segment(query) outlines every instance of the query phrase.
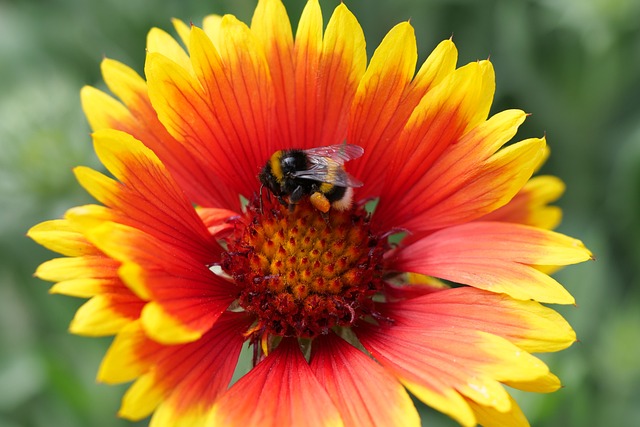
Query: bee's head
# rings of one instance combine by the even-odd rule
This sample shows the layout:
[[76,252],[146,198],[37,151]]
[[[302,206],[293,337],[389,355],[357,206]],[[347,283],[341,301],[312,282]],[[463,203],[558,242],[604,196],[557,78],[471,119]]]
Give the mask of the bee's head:
[[[278,166],[282,175],[282,179],[293,178],[295,173],[296,172],[308,169],[308,159],[306,154],[302,150],[296,149],[284,150],[277,152],[278,156],[277,158]],[[274,157],[272,155],[272,170],[273,168]]]
[[275,175],[271,167],[271,162],[267,162],[262,169],[258,176],[259,179],[262,185],[276,195],[280,195],[281,191],[281,187],[280,184],[281,180]]

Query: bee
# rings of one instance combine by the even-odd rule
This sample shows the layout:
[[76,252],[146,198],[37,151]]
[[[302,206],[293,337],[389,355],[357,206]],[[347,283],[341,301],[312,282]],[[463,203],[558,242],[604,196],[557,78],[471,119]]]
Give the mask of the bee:
[[339,144],[330,146],[320,147],[303,150],[297,149],[277,150],[270,158],[259,173],[259,179],[262,185],[271,191],[282,205],[288,205],[292,210],[299,201],[308,196],[311,203],[315,208],[323,213],[327,213],[331,207],[340,211],[346,210],[351,206],[353,195],[353,188],[363,186],[361,182],[347,173],[344,168],[344,163],[362,156],[365,151],[362,147],[350,144]]

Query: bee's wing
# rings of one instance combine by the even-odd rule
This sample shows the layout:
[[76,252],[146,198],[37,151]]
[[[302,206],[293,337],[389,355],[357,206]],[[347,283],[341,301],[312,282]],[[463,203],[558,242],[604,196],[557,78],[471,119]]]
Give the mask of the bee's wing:
[[365,150],[359,146],[351,144],[337,144],[329,146],[319,147],[303,150],[312,160],[315,158],[328,158],[341,165],[348,161],[361,157]]
[[[331,158],[325,157],[314,156],[307,153],[311,165],[310,169],[293,172],[293,177],[314,180],[331,184],[342,187],[360,187],[364,184],[346,172],[342,167],[342,163]],[[336,173],[337,169],[341,173]]]

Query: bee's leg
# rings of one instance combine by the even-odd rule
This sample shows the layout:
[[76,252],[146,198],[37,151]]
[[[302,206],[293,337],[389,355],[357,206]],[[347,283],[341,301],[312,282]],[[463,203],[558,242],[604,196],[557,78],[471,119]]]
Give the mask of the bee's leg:
[[304,195],[304,190],[302,186],[298,186],[293,190],[289,196],[289,210],[292,211],[294,210],[296,204],[301,200]]
[[281,196],[276,196],[279,203],[284,206],[288,206],[290,204]]
[[310,201],[313,206],[318,210],[324,214],[328,212],[331,206],[330,202],[325,195],[320,192],[316,191],[317,192],[312,193],[310,197]]

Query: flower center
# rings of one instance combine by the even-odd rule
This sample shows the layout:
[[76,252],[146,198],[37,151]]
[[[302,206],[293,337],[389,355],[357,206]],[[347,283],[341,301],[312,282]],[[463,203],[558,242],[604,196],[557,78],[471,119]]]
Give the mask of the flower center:
[[386,244],[371,232],[368,213],[361,207],[345,211],[332,210],[324,216],[306,200],[291,209],[266,199],[263,206],[250,205],[245,216],[245,226],[238,228],[228,243],[227,251],[223,258],[222,267],[242,288],[239,300],[240,306],[257,317],[257,325],[251,330],[258,336],[269,334],[282,336],[311,337],[328,333],[332,327],[352,325],[364,316],[375,314],[372,298],[382,287],[382,258]]

